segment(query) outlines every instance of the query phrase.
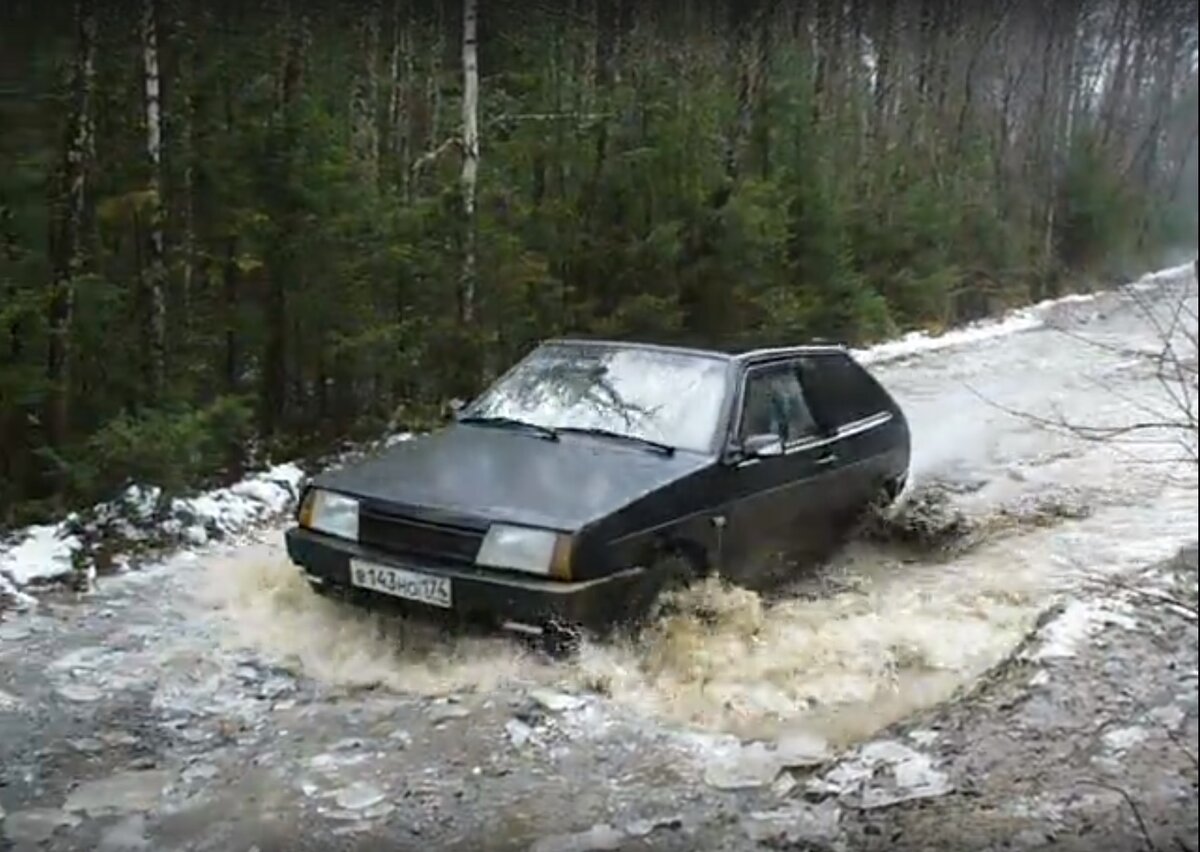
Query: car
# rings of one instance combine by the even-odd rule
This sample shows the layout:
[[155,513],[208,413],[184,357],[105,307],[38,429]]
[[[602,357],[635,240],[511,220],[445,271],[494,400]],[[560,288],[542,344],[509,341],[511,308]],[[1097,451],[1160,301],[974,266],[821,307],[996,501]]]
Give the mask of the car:
[[406,611],[483,621],[558,644],[585,631],[601,632],[644,618],[662,592],[712,572],[749,587],[769,584],[826,555],[853,521],[875,502],[893,500],[905,485],[910,461],[910,434],[905,416],[890,394],[840,345],[816,345],[723,351],[641,343],[564,339],[541,343],[439,430],[393,446],[375,458],[315,477],[302,491],[296,526],[286,532],[287,551],[315,589],[368,603],[387,600]]

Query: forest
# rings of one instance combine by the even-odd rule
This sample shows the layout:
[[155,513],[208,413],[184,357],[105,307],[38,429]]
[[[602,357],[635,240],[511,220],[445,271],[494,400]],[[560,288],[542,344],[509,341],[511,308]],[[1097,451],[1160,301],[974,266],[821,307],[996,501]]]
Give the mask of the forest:
[[157,484],[172,492],[234,477],[249,466],[436,420],[446,399],[470,395],[541,339],[565,334],[712,344],[825,340],[864,343],[915,328],[936,330],[1038,299],[1122,280],[1178,250],[1194,251],[1197,232],[1197,0],[1162,0],[430,0],[215,0],[4,0],[0,5],[0,529],[109,497],[127,481]]

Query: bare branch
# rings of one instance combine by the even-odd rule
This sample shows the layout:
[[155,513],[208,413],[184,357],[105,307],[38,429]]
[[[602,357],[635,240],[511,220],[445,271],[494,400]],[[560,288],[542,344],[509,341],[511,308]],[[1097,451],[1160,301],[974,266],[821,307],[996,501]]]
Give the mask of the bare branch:
[[410,169],[412,175],[416,176],[426,167],[430,165],[451,149],[462,147],[462,140],[457,134],[448,138],[439,146],[426,152],[414,160]]
[[1144,843],[1151,852],[1157,852],[1157,848],[1152,839],[1146,823],[1136,802],[1128,792],[1121,787],[1094,780],[1084,780],[1082,784],[1098,787],[1119,794],[1129,806],[1133,814]]

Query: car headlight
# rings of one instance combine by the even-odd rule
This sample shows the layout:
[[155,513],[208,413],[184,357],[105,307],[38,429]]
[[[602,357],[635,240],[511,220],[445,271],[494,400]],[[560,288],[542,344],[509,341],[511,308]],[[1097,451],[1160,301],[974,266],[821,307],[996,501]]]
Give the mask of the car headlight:
[[306,493],[301,507],[299,519],[301,525],[316,531],[356,541],[359,533],[359,502],[353,498],[332,492],[314,488]]
[[500,524],[494,524],[489,527],[476,557],[476,563],[482,566],[528,572],[558,579],[570,579],[571,537],[550,531]]

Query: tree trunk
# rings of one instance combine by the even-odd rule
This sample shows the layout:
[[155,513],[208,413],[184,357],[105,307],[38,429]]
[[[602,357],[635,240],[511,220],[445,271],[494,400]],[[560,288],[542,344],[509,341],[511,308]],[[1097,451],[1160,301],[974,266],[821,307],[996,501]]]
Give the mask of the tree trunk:
[[380,23],[380,10],[378,0],[371,0],[357,25],[361,63],[356,72],[351,101],[352,149],[361,182],[373,186],[377,185],[379,176],[378,152],[379,148],[377,113],[379,90],[377,67]]
[[[273,434],[286,419],[289,395],[287,289],[294,284],[293,278],[299,271],[296,254],[302,238],[303,219],[295,198],[289,198],[278,212],[282,240],[270,255],[265,309],[266,323],[266,344],[262,374],[263,428],[266,434]],[[290,162],[299,131],[296,113],[296,105],[303,81],[304,55],[306,42],[307,20],[302,14],[299,20],[290,20],[281,75],[280,98],[277,111],[273,159],[281,165],[276,179],[290,183],[294,179]]]
[[225,243],[225,255],[223,267],[223,302],[224,346],[224,388],[227,393],[234,394],[239,391],[240,379],[240,352],[238,344],[239,284],[239,269],[237,263],[237,237],[230,234]]
[[1100,145],[1106,147],[1113,132],[1116,118],[1122,102],[1129,66],[1129,56],[1132,39],[1131,29],[1127,25],[1127,3],[1118,3],[1114,14],[1113,25],[1113,38],[1119,38],[1120,44],[1115,67],[1109,77],[1109,82],[1103,100],[1100,121],[1101,128]]
[[198,149],[196,136],[197,74],[199,47],[199,37],[182,13],[177,22],[176,36],[184,48],[180,58],[179,85],[185,90],[181,102],[179,135],[182,153],[182,170],[180,190],[182,195],[180,260],[181,268],[178,311],[179,315],[178,325],[184,345],[189,344],[192,325],[192,305],[196,260],[196,206],[195,167]]
[[834,13],[832,7],[831,0],[817,0],[815,7],[815,33],[814,44],[816,59],[812,108],[812,118],[814,127],[818,127],[826,112],[826,102],[832,98],[831,91],[832,63],[831,48]]
[[165,384],[166,343],[166,307],[164,291],[166,275],[164,256],[164,217],[162,169],[162,132],[157,24],[155,0],[143,0],[141,25],[146,144],[149,173],[148,187],[149,213],[147,260],[143,270],[143,290],[147,307],[146,328],[148,391],[152,403],[161,400]]
[[774,17],[775,4],[772,0],[758,10],[757,33],[753,74],[754,103],[752,128],[753,144],[759,173],[764,180],[771,177],[771,141],[770,84],[772,69]]
[[[236,260],[238,247],[236,231],[230,230],[225,233],[222,281],[223,287],[221,313],[224,342],[224,390],[232,395],[239,391],[241,368],[241,355],[238,336],[238,322],[240,291],[239,270]],[[223,69],[221,76],[221,87],[223,106],[224,133],[231,137],[235,130],[234,98],[233,85],[228,69]]]
[[730,183],[736,183],[740,175],[745,141],[750,134],[752,111],[751,51],[748,44],[749,40],[750,18],[753,13],[753,4],[744,0],[729,4],[729,39],[726,60],[736,94],[735,111],[726,134],[725,151],[725,173]]
[[887,106],[891,82],[892,63],[895,41],[896,0],[883,0],[876,13],[879,17],[879,31],[876,37],[877,44],[875,70],[872,95],[872,116],[870,130],[872,141],[870,148],[874,157],[882,154],[886,147],[885,123],[888,113]]
[[409,201],[410,139],[410,90],[413,78],[412,22],[411,15],[412,6],[410,0],[393,0],[392,45],[389,61],[390,79],[390,90],[387,114],[387,152],[392,173],[397,176],[397,184],[402,198]]
[[87,211],[90,168],[94,155],[93,113],[96,39],[96,21],[91,0],[78,0],[75,9],[76,40],[71,91],[71,107],[60,175],[60,190],[52,202],[51,249],[53,267],[48,309],[48,345],[46,377],[49,390],[46,415],[47,442],[52,449],[61,449],[66,442],[69,426],[71,365],[71,343],[75,279],[84,271],[85,257],[83,236]]
[[430,152],[438,145],[441,131],[442,99],[442,87],[441,83],[442,65],[445,47],[446,23],[444,17],[445,3],[439,2],[433,43],[430,50],[426,86],[426,94],[428,117],[423,149]]
[[463,0],[462,63],[463,73],[462,124],[462,158],[461,187],[465,230],[461,279],[461,316],[464,323],[473,323],[475,316],[476,284],[477,273],[476,242],[476,186],[480,157],[478,115],[479,87],[477,53],[477,0]]

